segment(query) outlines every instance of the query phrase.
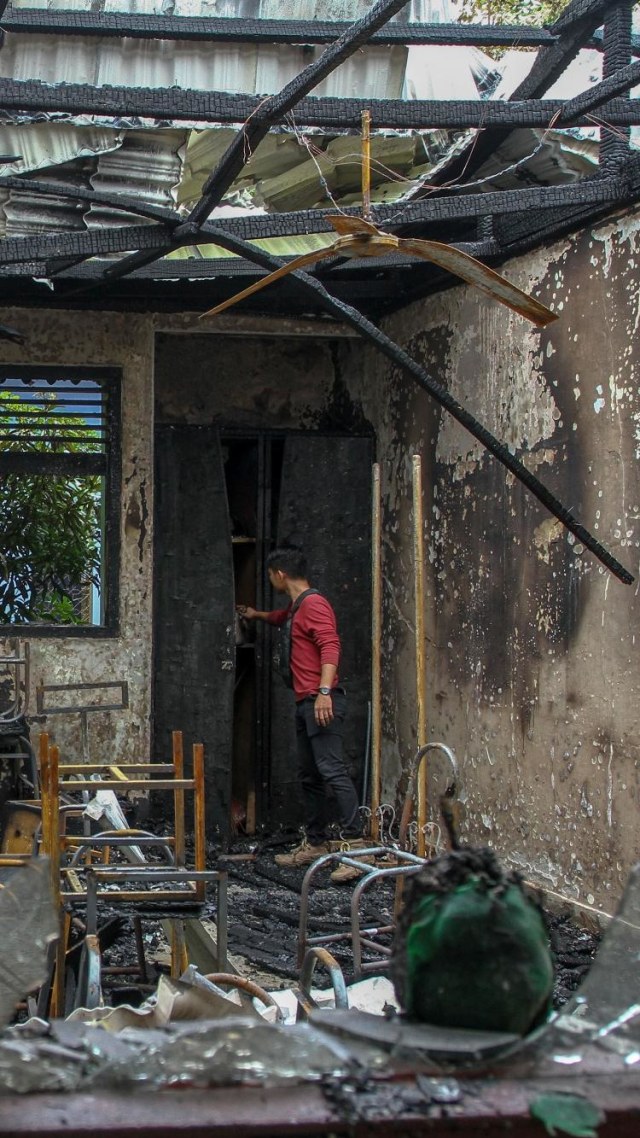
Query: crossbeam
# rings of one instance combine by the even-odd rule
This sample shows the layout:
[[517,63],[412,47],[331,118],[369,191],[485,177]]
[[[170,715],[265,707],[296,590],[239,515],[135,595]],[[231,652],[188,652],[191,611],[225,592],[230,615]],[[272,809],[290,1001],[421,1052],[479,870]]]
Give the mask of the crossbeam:
[[[587,180],[571,185],[551,187],[534,187],[483,193],[428,197],[398,206],[388,205],[372,207],[372,217],[377,225],[393,230],[412,224],[436,223],[487,216],[520,215],[525,219],[533,211],[550,211],[569,210],[578,205],[585,208],[622,205],[636,200],[640,192],[640,157],[633,159],[625,176]],[[160,252],[171,245],[175,225],[181,221],[177,213],[161,210],[170,214],[171,225],[125,226],[93,230],[80,230],[56,234],[37,234],[0,240],[0,266],[22,263],[41,263],[70,258],[82,259],[124,253],[136,247]],[[214,243],[216,235],[222,232],[239,239],[250,240],[333,232],[324,211],[308,210],[283,214],[232,217],[201,225],[184,244]],[[61,195],[92,202],[96,201],[132,212],[131,202],[118,202],[119,195],[98,194],[94,191],[61,186],[56,188]],[[33,187],[48,193],[54,187],[49,183],[11,178],[29,193]],[[359,216],[359,209],[352,207],[343,211],[350,216]]]
[[[5,110],[29,112],[64,112],[70,114],[92,114],[110,117],[130,116],[154,119],[235,125],[253,120],[265,106],[264,97],[193,89],[140,88],[116,86],[95,87],[85,84],[46,84],[39,81],[0,79],[0,107]],[[295,105],[294,117],[297,126],[342,129],[360,129],[363,110],[370,110],[373,128],[413,130],[548,127],[563,110],[562,100],[400,100],[304,97],[274,115],[273,124],[282,123]],[[640,99],[613,99],[602,108],[607,120],[614,126],[638,125],[640,121]],[[594,125],[588,117],[576,114],[571,125]]]
[[[186,42],[315,45],[332,43],[352,26],[346,21],[256,19],[154,15],[145,15],[128,12],[84,12],[21,8],[9,10],[2,21],[2,29],[12,33],[46,35],[71,35],[88,37],[175,40]],[[536,46],[552,43],[554,38],[549,29],[524,25],[503,25],[412,23],[390,23],[373,33],[369,42],[378,45],[399,45]]]

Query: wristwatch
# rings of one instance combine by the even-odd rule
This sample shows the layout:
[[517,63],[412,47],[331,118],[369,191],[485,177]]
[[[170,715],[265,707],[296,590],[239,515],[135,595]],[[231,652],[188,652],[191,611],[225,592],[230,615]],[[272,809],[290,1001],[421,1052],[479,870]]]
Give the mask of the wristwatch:
[[318,689],[318,694],[320,695],[327,696],[331,694],[331,688],[326,686],[320,686]]

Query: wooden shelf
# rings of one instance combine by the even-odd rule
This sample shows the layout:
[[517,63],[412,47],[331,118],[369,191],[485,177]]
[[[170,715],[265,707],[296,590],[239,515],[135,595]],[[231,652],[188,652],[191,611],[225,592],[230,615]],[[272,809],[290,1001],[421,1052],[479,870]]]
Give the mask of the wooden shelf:
[[231,540],[233,544],[256,544],[256,537],[240,536],[232,536]]

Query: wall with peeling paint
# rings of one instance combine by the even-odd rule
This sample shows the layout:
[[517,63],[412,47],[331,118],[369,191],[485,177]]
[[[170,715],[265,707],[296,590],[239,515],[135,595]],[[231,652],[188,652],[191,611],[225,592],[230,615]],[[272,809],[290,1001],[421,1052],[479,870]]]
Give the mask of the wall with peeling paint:
[[[393,800],[416,746],[414,603],[412,553],[411,454],[423,457],[425,536],[429,567],[426,588],[428,736],[453,745],[462,767],[464,834],[469,841],[492,845],[526,875],[571,898],[612,909],[637,854],[640,736],[636,637],[640,632],[637,586],[623,586],[580,547],[530,494],[461,427],[406,376],[371,354],[365,371],[375,379],[373,399],[363,399],[377,426],[384,495],[384,796]],[[505,274],[558,312],[561,319],[542,332],[467,287],[457,287],[399,313],[385,323],[385,331],[408,350],[531,469],[632,573],[638,573],[640,530],[638,351],[640,212],[636,210],[507,264]],[[433,797],[444,781],[435,764],[430,781]]]
[[[6,317],[26,335],[24,347],[3,343],[0,352],[3,363],[67,365],[111,365],[122,369],[122,460],[120,633],[114,638],[103,637],[48,639],[30,635],[31,671],[30,712],[35,713],[35,688],[40,684],[70,684],[128,680],[130,706],[126,711],[90,713],[89,736],[92,753],[114,755],[127,760],[148,757],[150,668],[152,467],[151,462],[152,417],[152,366],[153,326],[148,317],[122,314],[70,313],[48,309],[28,311],[6,309]],[[32,722],[32,739],[44,727],[60,745],[63,760],[76,761],[82,756],[80,715],[70,713]],[[51,694],[48,702],[87,703],[87,693],[77,693],[73,699]],[[90,693],[91,702],[113,702],[113,693]],[[0,653],[9,650],[16,641],[0,641]]]

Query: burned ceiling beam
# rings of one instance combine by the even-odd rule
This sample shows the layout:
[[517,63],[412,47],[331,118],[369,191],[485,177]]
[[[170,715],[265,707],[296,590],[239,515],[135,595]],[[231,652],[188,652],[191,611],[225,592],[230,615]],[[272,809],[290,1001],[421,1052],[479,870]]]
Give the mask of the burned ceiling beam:
[[[2,21],[3,29],[13,33],[47,35],[65,35],[232,43],[304,45],[332,44],[352,26],[344,21],[250,19],[234,18],[143,15],[130,12],[82,12],[21,8],[10,9]],[[371,34],[370,43],[378,45],[402,45],[503,46],[536,46],[552,43],[554,38],[547,28],[513,25],[391,23]]]
[[[589,179],[569,186],[537,187],[472,194],[432,197],[396,205],[373,206],[372,215],[376,224],[394,229],[409,225],[457,221],[492,215],[499,216],[517,215],[525,226],[529,218],[537,213],[568,217],[579,206],[583,214],[630,203],[640,197],[640,157],[635,157],[621,177]],[[158,214],[168,214],[170,223],[151,226],[123,226],[106,229],[69,231],[58,234],[39,234],[0,240],[0,265],[33,261],[50,262],[57,258],[85,259],[127,252],[136,247],[162,254],[171,247],[179,215],[157,207]],[[223,232],[233,238],[252,240],[332,232],[324,211],[309,210],[291,213],[227,218],[205,224],[177,245],[214,243],[216,234]],[[60,195],[130,210],[130,204],[118,200],[119,196],[61,186],[55,188]],[[53,187],[50,183],[12,178],[22,188],[50,193]],[[353,206],[344,212],[359,217],[360,211]]]
[[[490,432],[411,356],[354,308],[330,295],[321,283],[298,269],[294,274],[295,278],[308,294],[313,294],[321,307],[339,320],[355,328],[361,336],[394,365],[407,373],[504,465],[551,513],[623,583],[631,584],[634,578],[617,560],[574,516],[530,470],[511,453],[507,445],[499,442]],[[219,244],[240,256],[247,257],[271,272],[281,266],[281,262],[250,245],[220,233],[217,238]]]
[[171,230],[163,225],[146,226],[142,225],[86,230],[68,231],[57,234],[37,234],[25,237],[7,238],[0,241],[0,264],[16,263],[26,261],[49,261],[57,258],[107,256],[123,253],[135,248],[161,249],[171,242]]
[[[260,275],[254,263],[235,257],[193,258],[164,260],[143,266],[129,274],[139,279],[174,279],[182,278],[214,281],[222,277],[231,279],[239,277]],[[92,280],[103,277],[104,264],[83,257],[71,257],[36,261],[0,263],[0,276],[17,276],[58,277],[62,280]],[[402,270],[416,266],[418,260],[396,253],[377,262],[375,272],[371,272],[372,267],[370,259],[351,258],[324,262],[318,266],[318,273],[330,272],[337,278],[344,274],[364,272],[375,281],[392,270]],[[484,241],[452,242],[452,245],[474,257],[487,258],[499,254],[500,250],[496,242]]]
[[[257,128],[264,123],[264,111],[270,104],[264,97],[187,89],[140,88],[67,84],[53,85],[34,80],[27,81],[0,79],[0,108],[13,111],[64,112],[70,114],[92,114],[112,117],[131,116],[155,119],[234,125],[246,123],[242,131],[252,152],[264,136]],[[517,129],[523,127],[548,128],[563,109],[563,101],[529,99],[517,101],[485,100],[398,100],[302,97],[295,107],[293,116],[298,127],[321,127],[329,129],[360,129],[363,110],[370,110],[373,129],[427,130],[432,129]],[[639,99],[613,99],[605,105],[606,118],[615,126],[637,125],[640,121]],[[269,122],[269,127],[285,121],[290,108],[276,112]],[[593,125],[589,117],[575,116],[571,125]],[[234,171],[232,182],[244,165],[243,160]]]

